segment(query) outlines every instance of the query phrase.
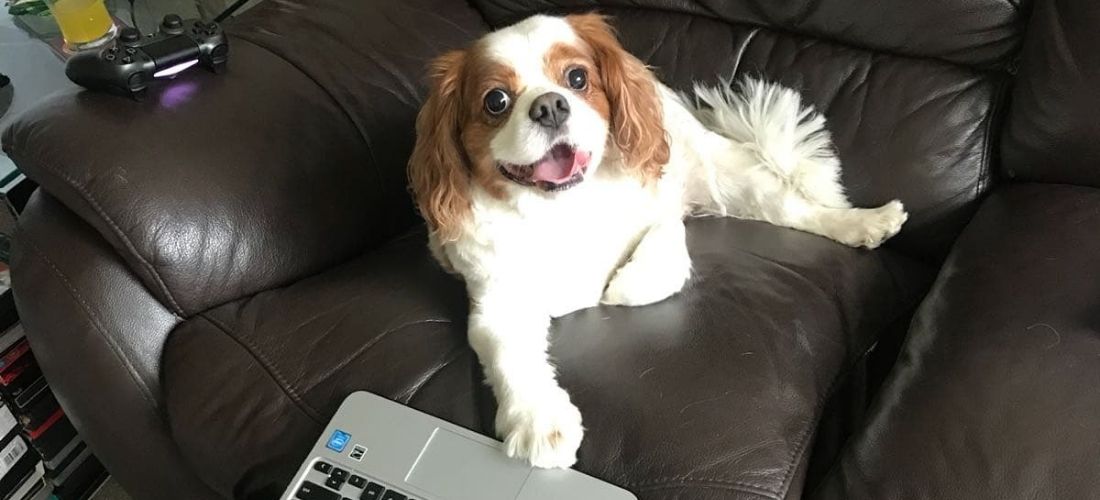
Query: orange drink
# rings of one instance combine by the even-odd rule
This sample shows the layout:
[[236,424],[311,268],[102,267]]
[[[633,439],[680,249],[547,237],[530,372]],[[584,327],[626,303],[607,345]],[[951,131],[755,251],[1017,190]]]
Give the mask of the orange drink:
[[68,49],[77,50],[98,45],[113,37],[116,28],[112,19],[106,8],[104,0],[47,0],[49,9],[59,26]]

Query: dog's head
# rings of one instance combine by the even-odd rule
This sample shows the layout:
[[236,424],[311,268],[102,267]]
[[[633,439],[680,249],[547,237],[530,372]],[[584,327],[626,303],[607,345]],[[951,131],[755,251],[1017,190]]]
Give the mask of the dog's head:
[[528,190],[548,196],[580,184],[612,153],[643,179],[657,178],[669,155],[655,81],[648,68],[622,48],[603,16],[588,14],[563,17],[536,16],[489,34],[466,49],[450,52],[434,60],[430,66],[431,92],[417,119],[417,142],[409,164],[411,186],[422,215],[443,239],[452,239],[462,219],[470,211],[470,190],[475,184],[497,199]]

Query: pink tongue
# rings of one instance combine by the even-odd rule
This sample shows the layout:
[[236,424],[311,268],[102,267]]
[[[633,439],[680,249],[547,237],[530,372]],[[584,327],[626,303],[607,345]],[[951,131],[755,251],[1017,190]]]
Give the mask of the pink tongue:
[[559,184],[566,182],[585,167],[589,159],[588,153],[576,152],[568,146],[560,145],[554,147],[547,156],[535,164],[531,179],[536,182],[541,181]]

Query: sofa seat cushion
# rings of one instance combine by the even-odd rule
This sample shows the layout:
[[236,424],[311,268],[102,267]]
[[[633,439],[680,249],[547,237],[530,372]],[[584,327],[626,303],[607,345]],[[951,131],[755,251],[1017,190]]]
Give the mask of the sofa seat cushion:
[[[579,469],[637,492],[640,499],[797,498],[815,428],[831,389],[874,342],[877,332],[910,313],[931,280],[929,269],[889,250],[859,251],[808,234],[748,221],[709,219],[690,221],[688,235],[696,274],[686,291],[660,304],[639,308],[603,307],[581,311],[554,322],[551,352],[563,383],[584,415],[587,433],[579,454]],[[218,307],[185,321],[169,338],[164,359],[164,382],[170,427],[185,456],[214,489],[237,498],[273,498],[282,489],[345,395],[357,390],[369,390],[491,436],[495,403],[465,338],[467,300],[461,282],[443,273],[427,254],[423,233],[415,232],[340,267],[288,286]]]
[[905,347],[867,422],[814,498],[821,500],[921,499],[962,500],[1082,499],[1100,497],[1100,354],[1100,242],[1095,235],[1100,222],[1100,189],[1060,185],[1017,185],[998,189],[986,202],[960,238],[941,275],[915,317]]

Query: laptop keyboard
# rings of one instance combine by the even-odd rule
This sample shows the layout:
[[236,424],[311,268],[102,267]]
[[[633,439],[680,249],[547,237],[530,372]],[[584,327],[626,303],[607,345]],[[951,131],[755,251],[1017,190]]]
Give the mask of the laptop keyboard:
[[[356,474],[352,474],[345,470],[323,461],[318,461],[313,464],[313,469],[327,476],[323,486],[308,480],[304,481],[295,493],[295,499],[300,500],[416,500],[400,491],[388,488],[380,483]],[[349,497],[343,496],[339,493],[345,484],[353,488],[358,496]]]

